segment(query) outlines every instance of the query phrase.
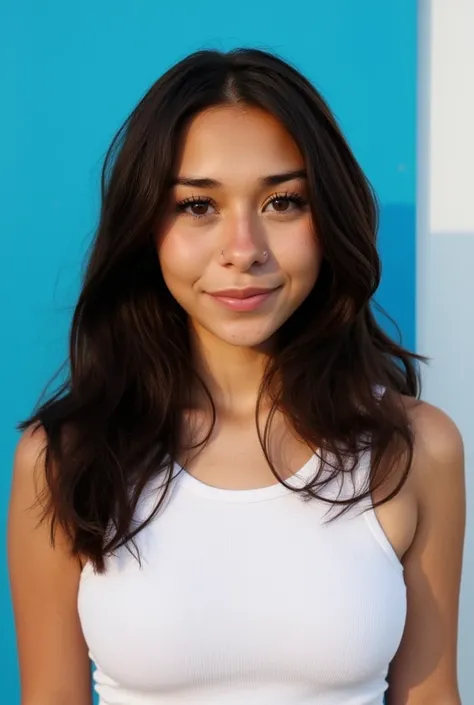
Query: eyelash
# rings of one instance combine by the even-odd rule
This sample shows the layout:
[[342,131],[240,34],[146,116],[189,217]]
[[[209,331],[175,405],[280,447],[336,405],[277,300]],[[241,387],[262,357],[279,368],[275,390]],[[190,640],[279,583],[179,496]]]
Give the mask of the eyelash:
[[[190,216],[194,219],[198,220],[209,216],[210,214],[197,215],[186,211],[187,208],[191,205],[215,205],[215,202],[210,197],[200,196],[192,196],[177,202],[175,207],[177,213],[182,213]],[[264,209],[273,202],[281,200],[286,200],[292,203],[300,209],[303,209],[307,204],[306,199],[301,196],[301,194],[294,192],[286,192],[282,193],[277,193],[268,198],[264,205]],[[285,211],[280,214],[285,215]]]

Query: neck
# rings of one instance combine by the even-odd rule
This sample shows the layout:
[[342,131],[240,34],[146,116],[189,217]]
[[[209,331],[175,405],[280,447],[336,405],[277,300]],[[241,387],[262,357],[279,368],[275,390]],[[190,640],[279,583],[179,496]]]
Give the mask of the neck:
[[[190,329],[192,351],[196,369],[210,394],[216,409],[221,414],[236,416],[243,416],[254,415],[260,388],[266,364],[269,358],[269,349],[261,347],[250,348],[230,345],[202,329],[198,331]],[[204,400],[202,392],[198,390],[196,402],[197,406],[201,406]]]

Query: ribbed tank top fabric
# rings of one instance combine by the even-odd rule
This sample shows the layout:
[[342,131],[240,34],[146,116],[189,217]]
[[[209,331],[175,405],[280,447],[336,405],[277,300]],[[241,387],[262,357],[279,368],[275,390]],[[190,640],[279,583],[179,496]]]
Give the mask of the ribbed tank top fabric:
[[[81,577],[78,606],[83,632],[96,668],[93,678],[102,705],[383,705],[388,667],[401,641],[406,615],[406,592],[402,567],[368,500],[330,522],[331,505],[321,500],[304,501],[301,495],[279,484],[251,490],[229,490],[208,486],[175,464],[172,489],[155,519],[136,538],[142,564],[124,547],[106,560],[106,573],[98,575],[86,564]],[[360,489],[367,480],[370,466],[369,453],[362,453],[352,476],[326,487],[328,500]],[[144,492],[137,511],[137,520],[148,517],[159,496],[161,478],[157,478]],[[322,468],[316,454],[287,483],[300,488]]]

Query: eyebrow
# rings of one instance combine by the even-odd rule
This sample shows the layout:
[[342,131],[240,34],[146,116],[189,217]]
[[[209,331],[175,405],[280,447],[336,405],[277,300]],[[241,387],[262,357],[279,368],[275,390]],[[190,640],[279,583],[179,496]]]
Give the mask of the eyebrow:
[[[281,184],[296,179],[306,179],[307,175],[305,169],[300,169],[277,174],[269,175],[261,178],[260,181],[263,186],[272,186]],[[188,177],[184,176],[179,176],[172,180],[171,186],[181,185],[199,188],[217,188],[223,185],[222,183],[214,179],[208,178]]]

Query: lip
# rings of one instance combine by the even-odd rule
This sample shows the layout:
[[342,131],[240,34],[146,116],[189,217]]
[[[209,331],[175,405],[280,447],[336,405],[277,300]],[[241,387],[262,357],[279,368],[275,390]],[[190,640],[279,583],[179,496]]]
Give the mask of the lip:
[[282,287],[266,288],[251,287],[243,289],[228,289],[210,293],[209,296],[219,303],[232,310],[242,312],[255,310],[265,303],[274,293]]
[[276,287],[271,288],[253,287],[249,287],[240,289],[236,288],[231,288],[210,293],[210,295],[218,298],[222,297],[239,299],[243,299],[259,295],[267,294],[275,291]]

